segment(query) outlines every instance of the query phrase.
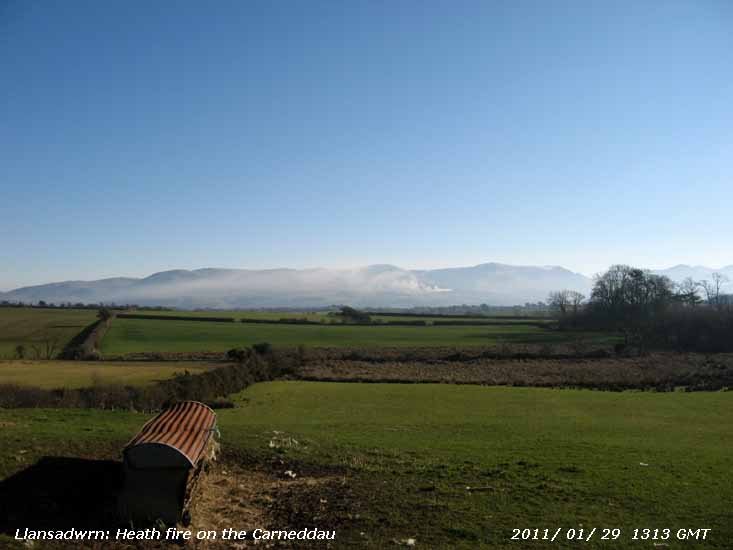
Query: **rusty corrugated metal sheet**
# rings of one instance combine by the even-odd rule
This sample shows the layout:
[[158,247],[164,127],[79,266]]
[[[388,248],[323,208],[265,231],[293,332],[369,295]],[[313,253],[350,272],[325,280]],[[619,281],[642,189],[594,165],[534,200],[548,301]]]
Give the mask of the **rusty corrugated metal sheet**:
[[140,432],[126,445],[125,451],[135,446],[149,444],[167,445],[176,449],[188,459],[192,466],[196,465],[216,427],[216,415],[212,409],[201,403],[194,401],[184,401],[176,404],[163,411],[144,425]]

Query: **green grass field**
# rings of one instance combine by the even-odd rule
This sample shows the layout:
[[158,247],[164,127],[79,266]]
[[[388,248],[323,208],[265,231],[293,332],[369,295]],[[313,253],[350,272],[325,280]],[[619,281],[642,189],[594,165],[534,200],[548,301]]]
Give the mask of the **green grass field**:
[[56,309],[34,308],[10,308],[2,307],[0,311],[0,358],[14,358],[16,345],[25,345],[27,358],[35,358],[33,347],[44,348],[45,340],[56,341],[56,354],[61,351],[68,341],[96,319],[97,312],[93,310]]
[[[521,344],[562,342],[572,338],[573,334],[555,332],[538,327],[512,324],[488,326],[441,326],[437,327],[385,326],[339,326],[281,325],[125,319],[116,319],[102,342],[102,353],[111,355],[139,352],[171,352],[222,351],[259,342],[268,342],[275,346],[294,346],[298,345],[346,347],[409,346],[453,346],[494,345],[504,343],[517,343]],[[608,337],[603,335],[582,336],[591,343],[609,343]]]
[[[733,492],[733,442],[728,431],[733,422],[733,393],[689,393],[609,392],[440,385],[404,385],[277,382],[258,384],[236,396],[237,408],[219,411],[222,445],[262,459],[275,455],[302,464],[347,468],[350,513],[354,512],[338,536],[343,546],[365,544],[377,549],[393,545],[392,539],[415,538],[420,548],[549,548],[549,542],[511,541],[512,528],[622,528],[623,538],[615,542],[567,542],[552,547],[613,548],[652,548],[651,541],[631,543],[632,528],[712,528],[707,542],[666,541],[670,548],[729,548],[733,533],[729,501]],[[3,444],[0,448],[0,475],[5,476],[46,455],[114,456],[148,416],[129,412],[61,410],[0,410]],[[297,447],[272,450],[269,445],[275,430],[298,441]]]
[[40,387],[48,389],[61,388],[78,388],[91,386],[98,383],[105,384],[144,385],[168,378],[187,369],[193,375],[219,365],[193,362],[179,363],[157,363],[153,362],[53,361],[6,360],[0,362],[0,384],[9,384]]
[[[373,483],[361,498],[372,499],[359,530],[378,531],[385,520],[390,527],[380,540],[407,537],[444,544],[465,542],[465,547],[491,542],[491,548],[517,548],[517,541],[508,541],[512,528],[576,527],[580,524],[590,527],[711,527],[719,532],[712,547],[727,548],[733,535],[729,505],[733,490],[733,443],[728,432],[733,422],[733,393],[608,393],[587,391],[431,385],[409,386],[279,382],[257,385],[239,395],[242,410],[222,411],[223,432],[232,443],[259,450],[265,446],[272,430],[282,431],[302,443],[293,453],[304,460],[350,465]],[[483,488],[476,492],[466,491],[467,486]],[[584,542],[584,549],[602,546]]]

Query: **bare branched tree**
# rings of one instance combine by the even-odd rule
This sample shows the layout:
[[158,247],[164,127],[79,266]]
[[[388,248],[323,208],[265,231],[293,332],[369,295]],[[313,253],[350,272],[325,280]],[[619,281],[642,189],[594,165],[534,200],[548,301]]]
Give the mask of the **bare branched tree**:
[[565,316],[565,315],[570,304],[569,296],[567,291],[562,290],[560,291],[555,291],[551,292],[548,296],[548,303],[551,309],[559,312],[561,316]]
[[706,280],[700,282],[700,286],[704,289],[708,304],[717,308],[721,308],[723,304],[723,299],[722,288],[728,280],[728,277],[718,272],[712,274],[710,281]]
[[575,291],[568,291],[568,296],[572,310],[573,314],[577,315],[581,306],[586,298],[582,293]]
[[693,308],[702,302],[699,292],[702,286],[700,282],[696,281],[691,277],[686,277],[678,286],[678,295],[681,302]]

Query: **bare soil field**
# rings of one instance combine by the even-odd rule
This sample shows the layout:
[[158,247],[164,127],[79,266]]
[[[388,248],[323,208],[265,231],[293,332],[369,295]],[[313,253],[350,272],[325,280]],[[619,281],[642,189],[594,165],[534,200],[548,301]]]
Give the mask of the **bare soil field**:
[[360,359],[330,359],[310,360],[298,369],[298,376],[305,380],[356,382],[448,383],[519,386],[592,388],[609,390],[642,389],[669,391],[679,388],[690,390],[717,390],[733,388],[733,353],[710,356],[699,354],[654,353],[644,357],[570,358],[537,358],[499,359],[484,357],[480,355],[459,357],[453,360],[404,360],[397,356],[392,361],[383,356],[370,358],[366,355]]
[[[362,360],[370,362],[413,361],[469,361],[481,358],[504,359],[543,359],[547,358],[559,359],[585,357],[590,358],[605,358],[614,356],[613,345],[592,345],[582,340],[577,342],[557,344],[511,344],[479,346],[412,346],[398,347],[390,346],[368,347],[274,346],[274,355],[280,358],[296,358],[300,361],[315,362],[326,360]],[[226,352],[202,351],[194,352],[133,352],[124,354],[104,356],[107,361],[226,361]]]

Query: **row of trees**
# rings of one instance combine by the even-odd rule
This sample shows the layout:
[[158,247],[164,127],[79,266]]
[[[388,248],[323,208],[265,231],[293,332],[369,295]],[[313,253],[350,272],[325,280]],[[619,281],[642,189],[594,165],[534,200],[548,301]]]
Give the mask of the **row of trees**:
[[727,279],[724,275],[715,273],[710,280],[698,281],[689,278],[677,284],[667,277],[625,265],[614,265],[595,279],[590,298],[586,301],[585,297],[577,292],[565,290],[551,293],[549,299],[550,306],[559,314],[562,327],[586,328],[621,331],[625,334],[627,342],[632,342],[643,348],[649,343],[658,342],[686,349],[699,349],[703,351],[716,351],[733,350],[733,296],[723,293]]
[[576,315],[586,298],[582,293],[571,290],[562,290],[549,293],[548,302],[550,309],[558,313],[562,316],[566,315],[570,312]]
[[695,308],[700,305],[707,305],[720,310],[733,306],[733,296],[723,292],[723,287],[729,280],[724,274],[713,273],[710,280],[695,281],[690,276],[677,285],[666,276],[652,274],[648,271],[624,265],[615,265],[602,275],[596,277],[590,300],[586,305],[586,296],[579,292],[571,290],[562,290],[549,293],[548,306],[559,315],[577,314],[584,305],[605,309],[612,317],[621,318],[625,315],[636,315],[676,303]]
[[723,293],[723,286],[730,280],[725,275],[718,273],[713,273],[710,280],[696,281],[691,277],[686,278],[677,287],[677,292],[676,296],[681,302],[693,307],[697,306],[704,302],[721,310],[725,306],[730,306],[733,302],[733,296]]

